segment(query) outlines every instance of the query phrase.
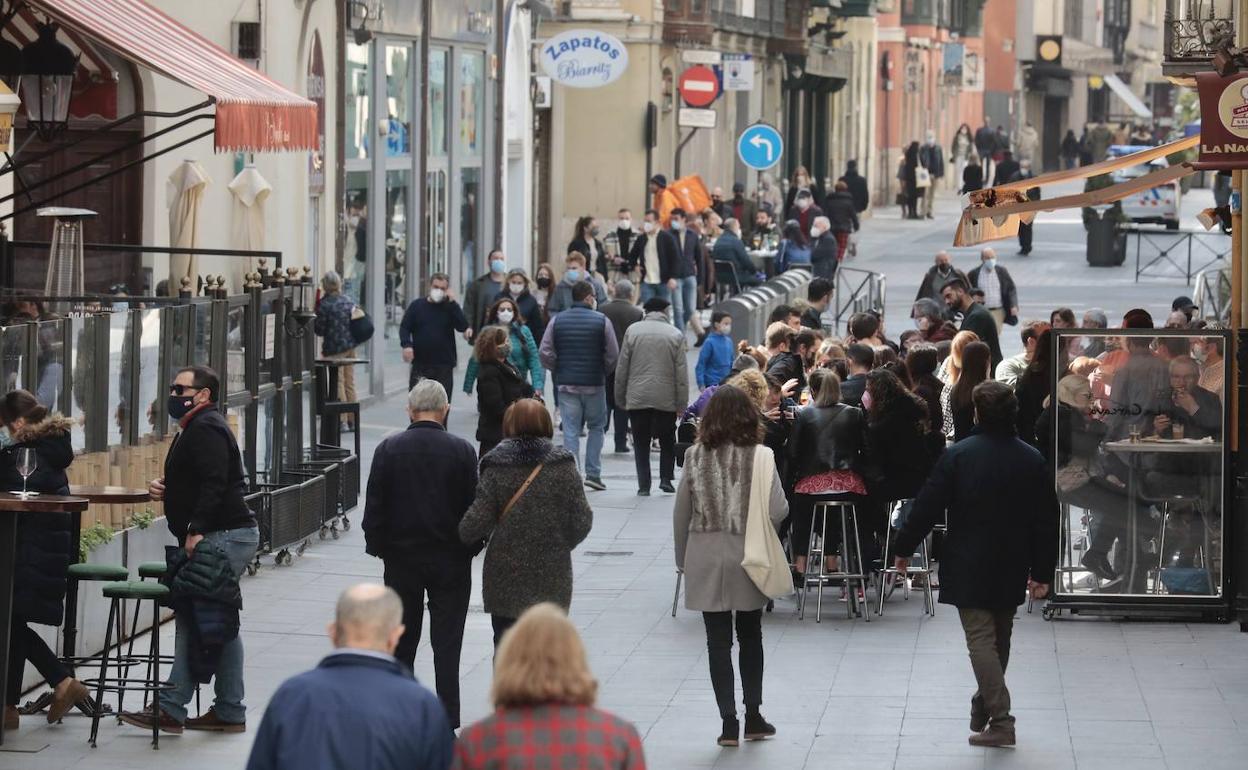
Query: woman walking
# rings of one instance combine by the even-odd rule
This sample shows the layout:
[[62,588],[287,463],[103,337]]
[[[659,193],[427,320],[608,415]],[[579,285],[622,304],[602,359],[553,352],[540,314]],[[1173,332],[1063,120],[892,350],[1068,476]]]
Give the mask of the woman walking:
[[[534,336],[529,325],[529,318],[520,312],[518,302],[509,298],[500,298],[487,310],[486,325],[503,327],[509,331],[509,354],[507,359],[526,380],[532,385],[535,392],[540,393],[544,385],[544,371],[540,364],[539,342]],[[479,365],[474,353],[466,368],[463,389],[465,393],[471,394],[478,375]]]
[[[674,514],[675,555],[677,568],[685,573],[687,609],[702,612],[707,636],[711,680],[723,725],[718,745],[728,747],[740,745],[741,729],[736,712],[734,673],[731,654],[734,622],[737,636],[745,716],[744,739],[759,740],[775,735],[775,728],[761,716],[763,668],[761,614],[768,601],[741,565],[745,548],[745,532],[756,452],[765,435],[760,409],[742,389],[723,384],[711,398],[700,422],[697,441],[685,456],[685,471],[678,486]],[[773,472],[767,515],[777,527],[789,510],[779,475]]]
[[974,151],[973,138],[971,130],[968,124],[962,123],[952,139],[950,157],[954,164],[956,174],[951,177],[955,180],[961,178],[969,160]]
[[963,183],[959,194],[964,194],[982,189],[984,184],[984,170],[979,157],[975,152],[971,152],[967,162],[961,173],[961,178]]
[[508,359],[511,352],[508,331],[501,326],[489,326],[478,334],[474,348],[474,360],[478,365],[478,425],[476,437],[480,445],[479,456],[483,457],[501,441],[503,434],[503,417],[508,407],[516,401],[533,397],[534,390]]
[[[29,624],[60,626],[63,621],[67,572],[72,554],[72,514],[62,513],[19,514],[11,624],[9,659],[4,715],[4,730],[18,729],[20,718],[17,709],[26,661],[30,661],[54,690],[47,716],[48,723],[58,722],[75,704],[89,695],[86,686],[76,679]],[[24,390],[14,390],[0,399],[0,417],[10,442],[0,450],[0,482],[7,491],[27,490],[47,494],[68,494],[68,481],[65,471],[74,458],[70,437],[71,421],[39,404],[33,395]],[[25,484],[16,467],[23,450],[33,450],[37,465]]]
[[918,141],[912,141],[905,151],[899,177],[903,187],[905,208],[904,215],[907,219],[919,219],[917,208],[919,198],[923,195],[922,189],[918,186],[917,171],[919,164],[919,151],[920,147]]
[[599,238],[600,228],[595,218],[587,215],[579,218],[576,223],[574,236],[568,246],[568,253],[578,252],[586,256],[588,266],[599,274],[604,281],[608,279],[609,263],[608,256],[603,243]]
[[482,589],[485,611],[491,615],[496,647],[505,632],[527,608],[544,601],[569,609],[572,596],[571,551],[589,534],[593,518],[573,454],[552,444],[553,424],[545,405],[534,399],[520,399],[506,410],[502,423],[504,439],[481,461],[481,472],[475,500],[459,524],[459,536],[465,544],[491,538],[483,565]]
[[633,725],[594,706],[598,685],[588,665],[586,650],[574,625],[558,607],[544,602],[525,611],[497,649],[491,698],[495,713],[464,729],[455,744],[452,770],[502,770],[556,767],[568,770],[646,770],[641,738]]

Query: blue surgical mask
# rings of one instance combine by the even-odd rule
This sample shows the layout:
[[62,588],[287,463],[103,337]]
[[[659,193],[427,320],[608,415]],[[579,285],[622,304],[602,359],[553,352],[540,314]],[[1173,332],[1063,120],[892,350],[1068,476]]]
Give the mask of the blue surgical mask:
[[581,278],[581,271],[578,269],[570,269],[565,272],[565,276],[571,281],[579,281]]
[[991,258],[983,261],[984,266],[990,270],[994,270],[996,265],[997,260],[995,258]]
[[0,430],[0,449],[3,449],[13,445],[15,442],[10,431],[7,427],[2,427]]
[[495,259],[490,261],[490,268],[492,272],[501,273],[506,271],[506,261],[499,259]]

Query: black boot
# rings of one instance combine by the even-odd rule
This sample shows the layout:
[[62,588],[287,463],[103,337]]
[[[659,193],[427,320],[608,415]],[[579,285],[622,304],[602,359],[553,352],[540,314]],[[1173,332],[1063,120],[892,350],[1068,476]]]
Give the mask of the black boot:
[[756,708],[747,709],[745,720],[745,739],[748,741],[762,740],[766,738],[773,737],[776,733],[776,728],[765,720]]
[[740,726],[738,721],[735,717],[723,719],[723,727],[721,735],[717,740],[717,744],[722,747],[735,747],[739,746],[740,732]]

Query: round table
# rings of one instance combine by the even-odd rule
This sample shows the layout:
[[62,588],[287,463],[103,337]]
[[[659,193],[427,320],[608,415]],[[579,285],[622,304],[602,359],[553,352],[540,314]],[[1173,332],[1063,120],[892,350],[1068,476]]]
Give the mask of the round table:
[[83,498],[94,504],[126,504],[146,502],[150,501],[150,494],[148,490],[109,485],[105,486],[87,485],[70,485],[70,495]]

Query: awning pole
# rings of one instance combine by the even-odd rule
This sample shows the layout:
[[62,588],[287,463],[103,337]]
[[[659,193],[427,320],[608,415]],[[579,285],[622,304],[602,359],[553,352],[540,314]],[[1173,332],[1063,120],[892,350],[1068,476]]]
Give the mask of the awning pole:
[[[1230,326],[1233,331],[1237,350],[1239,337],[1244,315],[1243,303],[1245,295],[1243,283],[1244,277],[1242,246],[1244,240],[1241,233],[1243,218],[1240,210],[1234,209],[1231,218],[1232,239],[1231,252],[1231,266],[1232,272],[1231,285],[1232,293],[1230,309]],[[1239,365],[1230,365],[1232,380],[1229,392],[1233,393],[1231,423],[1234,427],[1239,425]],[[1232,188],[1240,191],[1241,207],[1244,197],[1244,182],[1245,176],[1242,171],[1236,170],[1232,172]],[[1239,436],[1237,430],[1231,433],[1231,451],[1238,451]],[[1223,351],[1231,361],[1237,362],[1237,351]]]

